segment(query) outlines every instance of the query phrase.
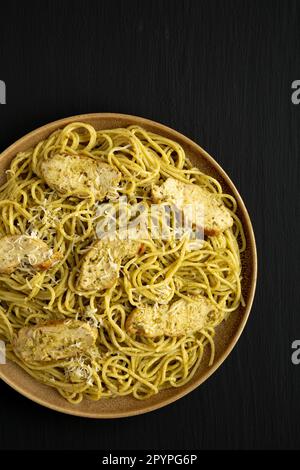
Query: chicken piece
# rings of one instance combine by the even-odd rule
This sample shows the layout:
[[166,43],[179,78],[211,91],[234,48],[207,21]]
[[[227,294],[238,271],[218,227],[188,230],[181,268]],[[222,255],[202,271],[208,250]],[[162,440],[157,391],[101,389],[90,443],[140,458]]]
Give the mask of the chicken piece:
[[100,240],[94,243],[94,244],[84,257],[77,286],[80,290],[103,290],[112,287],[119,276],[120,267],[122,262],[134,257],[138,253],[142,246],[141,242],[134,240]]
[[34,266],[36,268],[40,270],[44,271],[49,269],[56,264],[63,258],[63,254],[60,252],[56,252],[48,259]]
[[58,252],[53,254],[53,250],[49,248],[45,242],[41,240],[33,238],[27,235],[13,235],[9,236],[6,236],[0,239],[0,273],[11,274],[20,264],[28,264],[36,269],[45,270],[49,269],[62,258],[62,254]]
[[66,320],[62,321],[56,321],[30,327],[24,327],[20,329],[13,343],[13,349],[17,356],[27,363],[46,362],[67,359],[83,353],[88,353],[90,349],[94,346],[98,335],[97,329],[90,326],[89,323],[77,320]]
[[84,198],[88,196],[88,191],[92,192],[95,196],[96,200],[101,201],[115,190],[119,183],[122,175],[115,169],[108,164],[91,158],[86,156],[72,155],[62,155],[58,154],[53,157],[41,163],[41,172],[42,176],[50,188],[56,190],[60,195],[64,195],[70,193],[80,198]]
[[196,297],[190,301],[183,299],[176,301],[170,305],[142,305],[131,312],[126,322],[126,329],[128,333],[136,334],[142,336],[153,338],[161,336],[166,336],[173,337],[191,334],[202,329],[207,323],[210,314],[214,312],[215,308],[211,302],[206,297]]
[[184,211],[188,205],[192,205],[195,213],[198,210],[203,212],[204,222],[204,233],[210,236],[217,235],[233,225],[233,220],[229,211],[225,206],[222,200],[215,194],[200,186],[193,184],[184,183],[173,178],[169,178],[160,186],[154,186],[152,190],[152,198],[155,203],[166,202],[173,203],[179,210]]

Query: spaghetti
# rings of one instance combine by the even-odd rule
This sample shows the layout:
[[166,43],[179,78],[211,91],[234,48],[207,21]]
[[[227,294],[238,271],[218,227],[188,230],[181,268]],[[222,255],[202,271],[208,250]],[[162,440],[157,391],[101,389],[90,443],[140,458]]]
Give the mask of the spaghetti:
[[[183,149],[178,143],[135,126],[97,131],[90,125],[83,123],[73,123],[57,131],[28,151],[20,153],[13,159],[7,174],[7,180],[0,189],[0,236],[24,234],[45,241],[50,248],[63,254],[63,258],[48,271],[38,272],[27,266],[20,267],[11,274],[0,274],[0,338],[6,342],[8,358],[15,362],[37,380],[54,388],[71,403],[79,403],[84,397],[94,400],[121,395],[131,395],[138,399],[145,399],[165,388],[182,386],[189,381],[198,369],[206,347],[210,348],[209,366],[213,363],[215,328],[242,304],[240,254],[245,248],[245,239],[241,223],[236,214],[237,204],[232,195],[224,194],[218,181],[192,167]],[[98,214],[99,204],[91,190],[83,200],[72,194],[61,195],[48,187],[41,175],[40,165],[43,160],[50,159],[57,154],[82,155],[108,163],[122,174],[119,188],[113,188],[112,204],[117,204],[119,196],[126,196],[130,207],[142,201],[151,205],[151,187],[171,177],[183,182],[201,185],[220,197],[228,208],[234,220],[233,226],[217,236],[206,237],[199,249],[189,250],[187,238],[165,240],[148,238],[144,240],[144,252],[127,261],[121,268],[121,273],[113,287],[100,292],[83,292],[78,289],[77,282],[82,258],[96,238],[97,223],[102,224]],[[89,353],[47,364],[33,365],[24,362],[14,353],[12,340],[20,328],[39,324],[49,320],[76,319],[85,321],[98,328],[97,348]],[[197,333],[179,337],[150,338],[127,334],[125,327],[126,319],[133,308],[142,303],[167,303],[199,294],[207,297],[216,308],[216,312],[205,327]]]

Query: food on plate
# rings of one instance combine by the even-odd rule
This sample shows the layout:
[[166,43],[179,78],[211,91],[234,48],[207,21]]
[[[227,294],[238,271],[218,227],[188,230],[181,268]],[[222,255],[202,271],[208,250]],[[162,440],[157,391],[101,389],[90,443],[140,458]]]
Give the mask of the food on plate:
[[233,225],[233,220],[229,210],[223,203],[221,195],[213,193],[203,187],[193,184],[186,183],[169,177],[161,186],[155,186],[152,191],[153,198],[154,202],[165,202],[165,201],[173,203],[178,209],[183,210],[186,206],[190,205],[194,208],[203,211],[203,226],[205,234],[211,236],[219,235],[222,232]]
[[[0,190],[0,340],[4,341],[8,359],[15,362],[36,380],[57,390],[66,400],[75,405],[84,399],[93,400],[129,395],[137,399],[146,399],[167,388],[183,386],[192,378],[201,363],[206,367],[213,365],[215,352],[214,338],[218,333],[218,326],[243,305],[241,256],[245,248],[245,238],[235,199],[224,191],[219,181],[192,165],[188,155],[179,143],[138,126],[98,130],[86,123],[74,122],[54,132],[31,148],[16,155],[11,162]],[[197,230],[199,224],[188,211],[188,205],[195,212],[200,208],[203,212],[201,238]],[[188,227],[180,225],[181,215],[187,219]]]
[[126,328],[129,333],[134,333],[151,338],[166,336],[175,337],[185,335],[189,335],[201,330],[209,321],[209,315],[213,313],[215,309],[214,305],[210,301],[204,297],[198,296],[198,298],[192,298],[188,300],[184,299],[178,300],[170,305],[163,304],[163,305],[156,304],[152,305],[143,304],[132,311],[127,319]]
[[0,239],[0,273],[5,273],[9,274],[11,273],[20,266],[29,265],[38,270],[44,270],[49,269],[60,260],[62,256],[60,252],[53,253],[53,252],[44,241],[25,235],[11,235],[9,236],[5,236]]
[[78,281],[78,288],[84,290],[104,290],[112,287],[116,281],[118,279],[121,267],[121,263],[136,256],[141,246],[141,242],[133,240],[123,240],[118,239],[114,240],[100,240],[94,243],[90,250],[86,254],[83,258]]
[[94,195],[96,200],[102,201],[110,192],[112,188],[117,187],[120,180],[120,173],[109,165],[105,163],[97,161],[89,157],[77,155],[71,155],[57,154],[50,159],[43,161],[40,166],[42,176],[49,187],[55,190],[61,195],[72,194],[80,198],[86,197],[89,191]]
[[77,320],[65,320],[61,321],[51,322],[34,326],[21,328],[16,336],[13,344],[14,350],[25,362],[30,363],[56,361],[63,359],[71,358],[82,353],[88,353],[91,348],[95,345],[98,333],[96,328],[91,327],[88,323]]

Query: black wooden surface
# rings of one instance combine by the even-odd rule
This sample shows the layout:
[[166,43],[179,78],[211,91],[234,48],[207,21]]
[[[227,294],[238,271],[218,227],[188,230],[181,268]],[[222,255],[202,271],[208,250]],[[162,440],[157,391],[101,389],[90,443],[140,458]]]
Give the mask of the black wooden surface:
[[79,113],[109,111],[139,115],[162,122],[184,133],[199,143],[211,153],[231,176],[243,196],[253,220],[259,252],[259,279],[256,297],[249,323],[236,348],[216,374],[194,392],[172,405],[147,415],[114,421],[87,420],[63,415],[43,408],[25,399],[0,382],[0,449],[207,449],[300,448],[300,368],[291,364],[291,342],[300,337],[299,282],[299,246],[296,219],[299,214],[299,142],[300,106],[291,104],[291,82],[300,78],[300,1],[166,1],[68,1],[18,2],[9,0],[0,12],[0,78],[7,84],[7,104],[0,106],[0,147],[1,151],[23,134],[49,121]]

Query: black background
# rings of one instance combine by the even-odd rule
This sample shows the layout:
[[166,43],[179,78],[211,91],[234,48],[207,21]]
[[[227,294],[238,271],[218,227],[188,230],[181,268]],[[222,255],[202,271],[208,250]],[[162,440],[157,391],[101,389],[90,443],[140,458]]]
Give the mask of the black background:
[[67,416],[43,408],[22,397],[0,382],[0,449],[224,449],[300,448],[300,368],[291,364],[291,342],[300,337],[299,280],[299,246],[296,219],[299,214],[299,141],[300,107],[291,103],[291,82],[300,78],[300,1],[166,1],[68,1],[18,2],[10,0],[0,6],[0,78],[7,84],[7,105],[0,105],[0,151],[33,128],[59,118],[86,112],[118,112],[138,115],[162,122],[188,135],[211,153],[229,174],[239,189],[252,217],[258,246],[259,276],[255,303],[246,329],[234,351],[218,371],[201,387],[176,403],[147,415],[112,421],[89,420]]

